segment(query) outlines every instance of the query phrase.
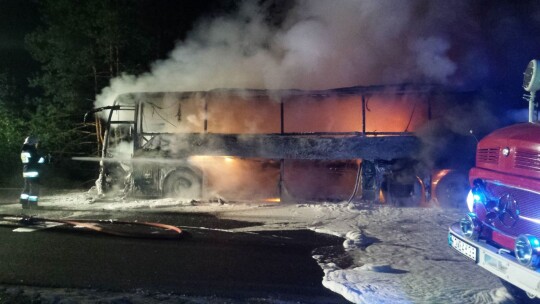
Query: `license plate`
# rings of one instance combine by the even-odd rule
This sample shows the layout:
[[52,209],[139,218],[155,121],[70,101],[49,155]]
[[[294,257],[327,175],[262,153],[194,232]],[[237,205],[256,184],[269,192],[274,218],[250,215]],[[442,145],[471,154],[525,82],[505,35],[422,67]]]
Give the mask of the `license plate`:
[[476,263],[477,259],[477,248],[463,241],[457,237],[450,233],[449,232],[448,239],[449,245],[456,250],[467,257],[475,261]]

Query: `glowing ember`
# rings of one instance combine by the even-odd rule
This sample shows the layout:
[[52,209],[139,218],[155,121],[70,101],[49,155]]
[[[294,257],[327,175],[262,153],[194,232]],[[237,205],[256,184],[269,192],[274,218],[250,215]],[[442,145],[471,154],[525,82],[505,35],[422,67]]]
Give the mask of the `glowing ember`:
[[278,197],[274,198],[268,198],[263,201],[273,203],[277,203],[281,202],[280,198],[276,198]]
[[379,201],[382,203],[386,203],[386,198],[384,193],[382,189],[380,190],[379,191]]

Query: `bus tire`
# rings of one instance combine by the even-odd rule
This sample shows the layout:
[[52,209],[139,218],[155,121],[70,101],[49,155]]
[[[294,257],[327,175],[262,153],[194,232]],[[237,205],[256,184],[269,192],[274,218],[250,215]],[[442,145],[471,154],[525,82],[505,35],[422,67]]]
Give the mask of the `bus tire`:
[[422,181],[419,177],[414,177],[414,179],[411,178],[410,183],[397,183],[388,178],[384,183],[383,181],[382,189],[384,200],[386,204],[397,207],[420,207],[425,205],[425,188]]
[[190,199],[201,199],[202,195],[202,181],[201,177],[192,171],[188,169],[183,170],[179,169],[178,170],[172,171],[166,178],[163,185],[163,193],[165,197],[183,198]]
[[467,196],[469,190],[467,174],[457,172],[451,172],[446,175],[439,180],[434,190],[434,195],[439,206],[445,208],[458,208],[461,206],[466,206],[465,200]]

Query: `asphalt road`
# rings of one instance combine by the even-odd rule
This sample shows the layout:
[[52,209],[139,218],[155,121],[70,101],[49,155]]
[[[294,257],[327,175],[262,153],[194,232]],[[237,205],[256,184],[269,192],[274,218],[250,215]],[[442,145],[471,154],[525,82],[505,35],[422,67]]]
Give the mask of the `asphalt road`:
[[[253,233],[229,232],[217,230],[252,225],[248,223],[220,220],[208,215],[168,213],[128,214],[116,219],[160,222],[180,226],[216,228],[216,230],[208,229],[186,228],[190,236],[180,240],[138,239],[117,237],[75,229],[55,228],[26,233],[13,232],[13,227],[0,226],[0,284],[10,284],[47,287],[80,288],[90,288],[98,290],[126,292],[140,290],[198,296],[215,296],[245,299],[252,297],[277,299],[305,303],[341,303],[346,302],[342,297],[322,287],[323,272],[312,257],[312,252],[328,246],[341,248],[342,239],[306,231],[278,231]],[[103,214],[102,219],[111,215]]]

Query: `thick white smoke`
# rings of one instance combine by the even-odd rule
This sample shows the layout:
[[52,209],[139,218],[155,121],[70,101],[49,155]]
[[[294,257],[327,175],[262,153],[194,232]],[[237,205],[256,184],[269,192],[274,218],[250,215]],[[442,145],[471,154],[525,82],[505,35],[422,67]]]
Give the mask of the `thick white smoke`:
[[467,20],[467,1],[385,0],[342,0],[338,1],[310,0],[300,1],[288,11],[284,20],[277,26],[268,24],[267,10],[251,1],[244,2],[236,13],[209,20],[201,20],[185,41],[179,42],[167,59],[153,63],[150,73],[142,75],[124,75],[113,80],[97,99],[96,106],[110,105],[117,95],[126,92],[207,90],[216,88],[319,89],[349,86],[409,82],[425,82],[448,83],[457,72],[456,61],[448,55],[455,46],[448,36]]

